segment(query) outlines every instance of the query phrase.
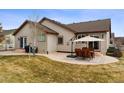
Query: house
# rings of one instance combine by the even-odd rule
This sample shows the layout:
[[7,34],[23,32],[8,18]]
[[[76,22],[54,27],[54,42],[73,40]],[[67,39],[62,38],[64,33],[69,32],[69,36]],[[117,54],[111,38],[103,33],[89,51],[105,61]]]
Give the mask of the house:
[[[15,47],[18,48],[24,48],[25,46],[30,44],[33,45],[37,46],[40,53],[55,52],[55,51],[62,52],[71,52],[71,40],[78,39],[85,36],[89,35],[94,37],[101,38],[105,40],[104,42],[89,42],[89,47],[93,47],[94,45],[95,51],[100,51],[103,53],[105,53],[108,47],[109,47],[111,35],[111,21],[110,19],[106,19],[93,21],[84,22],[68,24],[63,24],[59,22],[52,20],[48,18],[45,17],[37,23],[26,20],[14,33],[15,37]],[[83,48],[81,47],[85,46],[85,42],[80,42],[78,43],[74,43],[74,48],[79,48],[77,47]]]
[[3,31],[1,27],[0,38],[0,50],[8,50],[16,48],[15,47],[15,39],[13,35],[13,34],[16,30],[17,29],[4,30]]
[[115,37],[115,43],[118,48],[123,51],[124,51],[124,37]]

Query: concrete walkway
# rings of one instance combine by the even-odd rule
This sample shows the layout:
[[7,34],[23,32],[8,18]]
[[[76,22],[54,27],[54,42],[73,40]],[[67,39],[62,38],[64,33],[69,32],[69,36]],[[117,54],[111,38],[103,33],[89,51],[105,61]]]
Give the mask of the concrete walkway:
[[22,51],[22,53],[13,51],[0,51],[0,55],[4,55],[2,56],[6,55],[4,56],[13,55],[27,55],[27,53],[23,53]]
[[[90,60],[88,59],[84,59],[86,60],[79,58],[69,58],[65,56],[69,55],[69,53],[63,53],[53,52],[55,53],[45,54],[35,54],[37,55],[44,56],[49,58],[53,60],[55,60],[59,62],[63,62],[67,63],[76,64],[91,65],[105,64],[117,62],[120,61],[116,58],[104,55],[101,55],[97,56],[94,58]],[[4,55],[29,55],[26,53],[20,53],[12,51],[2,51],[1,50],[0,55],[6,56]],[[30,55],[32,55],[31,53]]]

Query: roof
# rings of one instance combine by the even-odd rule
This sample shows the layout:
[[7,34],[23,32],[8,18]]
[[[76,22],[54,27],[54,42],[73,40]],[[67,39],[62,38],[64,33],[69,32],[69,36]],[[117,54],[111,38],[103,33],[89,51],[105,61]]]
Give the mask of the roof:
[[119,41],[118,40],[121,42],[124,42],[124,37],[115,37],[115,41]]
[[75,34],[75,30],[74,30],[67,26],[66,25],[54,20],[52,20],[48,18],[44,17],[43,19],[39,21],[39,23],[44,22],[42,21],[47,20],[51,22],[64,28],[69,30],[70,31],[74,32]]
[[[55,34],[59,34],[57,32],[49,28],[38,23],[36,23],[36,26],[40,28],[41,29],[43,29],[46,33]],[[35,22],[27,20],[24,22],[23,23],[13,34],[14,35],[15,35],[28,23],[32,23],[34,26]]]
[[124,37],[115,37],[115,43],[119,44],[124,45]]
[[47,33],[54,34],[59,34],[57,32],[43,25],[39,24],[37,24],[38,27],[42,29]]
[[[105,32],[110,31],[111,33],[111,19],[96,20],[94,21],[83,22],[70,24],[63,24],[54,20],[52,20],[48,18],[44,17],[44,18],[37,23],[36,23],[38,27],[42,28],[43,29],[48,33],[55,34],[59,34],[57,32],[41,24],[39,24],[45,20],[47,20],[51,22],[64,28],[70,30],[68,31],[72,31],[74,33],[88,33],[92,32],[90,33],[99,32]],[[32,23],[34,24],[36,22],[34,22],[27,20],[15,31],[14,35],[20,31],[21,27],[22,29],[24,25],[31,22]]]
[[87,32],[85,33],[90,32],[104,32],[111,31],[111,19],[96,20],[94,21],[83,22],[77,23],[67,24],[63,24],[54,20],[52,20],[48,18],[44,17],[43,19],[39,21],[39,23],[44,22],[42,21],[47,20],[55,24],[65,28],[75,33],[78,33]]
[[87,32],[100,32],[111,31],[111,20],[109,19],[104,19],[102,20],[91,21],[85,22],[75,23],[71,24],[67,24],[67,28],[68,27],[74,30],[78,33]]
[[0,36],[3,35],[3,36],[6,35],[12,34],[17,30],[15,29],[11,29],[9,30],[3,30],[3,32],[0,32]]

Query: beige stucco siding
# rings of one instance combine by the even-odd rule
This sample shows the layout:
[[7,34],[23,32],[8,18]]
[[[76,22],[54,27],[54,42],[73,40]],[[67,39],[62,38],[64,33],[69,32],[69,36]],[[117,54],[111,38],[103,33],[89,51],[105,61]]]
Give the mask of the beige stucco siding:
[[101,51],[103,54],[107,54],[106,53],[110,43],[110,36],[109,32],[105,32],[107,33],[104,33],[104,39],[103,37],[104,41],[101,42]]
[[[36,40],[35,43],[36,41],[36,45],[38,48],[39,53],[45,53],[47,49],[46,48],[46,43],[47,39],[45,42],[42,42],[38,40],[38,36],[40,33],[44,33],[44,31],[41,31],[43,30],[37,28],[36,30],[35,27],[30,26],[32,25],[26,24],[15,36],[15,45],[16,49],[20,48],[20,43],[19,38],[22,37],[27,37],[27,45],[31,44],[33,47],[34,41],[34,37]],[[35,30],[35,34],[34,32]],[[36,35],[36,38],[35,37]]]
[[[36,42],[38,47],[39,53],[46,53],[47,51],[47,35],[42,29],[38,29],[36,35]],[[45,41],[40,41],[39,36],[41,33],[45,35]]]
[[15,36],[15,46],[16,48],[20,48],[20,43],[19,38],[22,37],[27,37],[27,44],[28,44],[32,43],[33,45],[33,40],[34,36],[33,38],[33,33],[31,33],[32,31],[29,24],[26,24]]
[[107,43],[107,50],[109,48],[110,42],[110,33],[108,31],[106,36],[107,40],[106,39]]
[[[71,49],[70,50],[71,45],[69,41],[74,35],[74,33],[68,30],[53,23],[47,20],[44,21],[40,24],[42,24],[57,32],[60,34],[57,36],[63,36],[63,41],[64,39],[63,44],[59,45],[58,43],[57,46],[57,51],[70,51]],[[57,40],[58,40],[58,39],[57,38]]]

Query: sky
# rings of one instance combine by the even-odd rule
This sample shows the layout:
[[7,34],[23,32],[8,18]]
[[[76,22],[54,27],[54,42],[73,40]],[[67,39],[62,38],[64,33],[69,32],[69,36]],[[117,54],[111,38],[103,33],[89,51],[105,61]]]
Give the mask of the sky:
[[124,9],[38,9],[40,10],[36,9],[0,9],[0,23],[2,23],[3,29],[14,29],[19,27],[26,19],[29,20],[38,21],[42,19],[43,17],[47,17],[54,20],[58,21],[65,24],[72,23],[81,22],[97,20],[102,19],[106,19],[110,18],[111,20],[112,32],[116,33],[115,34],[115,36],[124,36]]

